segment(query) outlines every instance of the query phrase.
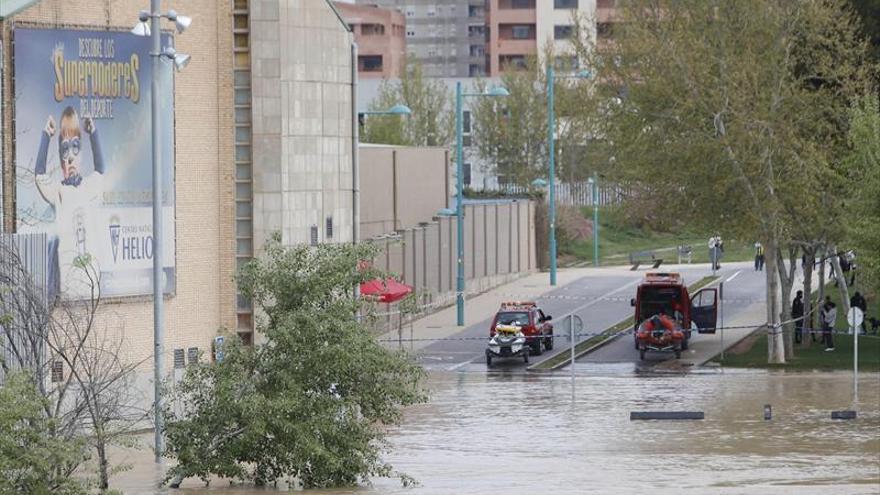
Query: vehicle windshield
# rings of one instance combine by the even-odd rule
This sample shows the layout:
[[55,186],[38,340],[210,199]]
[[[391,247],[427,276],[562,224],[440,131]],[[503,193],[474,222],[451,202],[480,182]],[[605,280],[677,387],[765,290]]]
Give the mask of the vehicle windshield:
[[528,326],[529,322],[529,317],[528,312],[502,312],[498,314],[496,325],[510,325],[522,327]]
[[[673,303],[679,303],[682,301],[680,288],[676,287],[643,287],[640,295],[639,316],[640,320],[644,320],[662,312],[669,316],[674,316]],[[684,311],[680,306],[679,311]]]

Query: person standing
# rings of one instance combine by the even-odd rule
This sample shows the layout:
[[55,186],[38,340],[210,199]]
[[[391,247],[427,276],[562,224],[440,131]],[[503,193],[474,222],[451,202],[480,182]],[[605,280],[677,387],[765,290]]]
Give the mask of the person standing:
[[826,298],[822,308],[822,327],[823,337],[826,347],[825,351],[828,352],[835,350],[833,342],[833,331],[836,324],[836,305],[830,300],[830,296],[826,296]]
[[[859,291],[856,291],[854,295],[850,299],[850,306],[859,308],[862,312],[864,317],[867,310],[867,303],[865,298],[861,295]],[[864,318],[860,326],[861,334],[867,334]]]
[[798,289],[795,299],[792,303],[791,313],[791,317],[794,321],[795,327],[795,343],[799,345],[802,341],[802,336],[804,325],[804,314],[803,291]]
[[755,271],[763,271],[764,263],[764,248],[760,242],[756,242],[754,246],[755,246]]

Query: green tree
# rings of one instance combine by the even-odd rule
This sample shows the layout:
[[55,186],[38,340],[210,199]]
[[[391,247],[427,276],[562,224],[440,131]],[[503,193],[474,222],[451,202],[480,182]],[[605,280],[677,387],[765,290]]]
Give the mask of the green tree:
[[374,111],[383,111],[401,103],[412,109],[412,114],[404,117],[395,115],[383,116],[379,115],[367,116],[364,122],[362,142],[416,146],[447,146],[452,142],[454,119],[451,93],[442,81],[425,78],[421,64],[417,62],[407,62],[404,67],[402,77],[395,81],[384,80],[381,84],[378,96],[370,103],[369,108]]
[[[622,95],[594,125],[608,142],[616,164],[610,172],[620,180],[639,184],[645,193],[638,199],[655,204],[655,210],[710,230],[724,231],[725,236],[760,240],[767,250],[767,321],[771,328],[778,328],[782,311],[779,298],[779,250],[789,244],[788,228],[797,218],[788,218],[786,206],[815,191],[816,184],[835,172],[846,137],[847,111],[852,100],[870,89],[871,69],[855,18],[842,1],[791,2],[784,0],[632,0],[621,6],[614,41],[604,52],[583,51],[580,58],[590,60],[600,79]],[[769,332],[769,362],[784,362],[784,340],[780,332]],[[608,91],[597,91],[595,96],[607,98]]]
[[247,348],[230,339],[224,350],[225,356],[220,363],[190,366],[183,381],[175,386],[167,407],[167,455],[179,462],[169,471],[169,477],[207,477],[212,474],[264,484],[285,478],[297,477],[307,488],[352,485],[374,476],[396,475],[380,456],[388,446],[384,439],[387,427],[400,421],[402,407],[426,400],[420,384],[425,372],[401,353],[383,348],[354,315],[361,305],[350,297],[352,287],[378,274],[355,270],[360,260],[373,258],[374,248],[364,245],[332,245],[283,247],[277,235],[267,244],[264,256],[250,263],[239,278],[242,292],[252,299],[263,316],[257,326],[266,342]]
[[72,477],[74,470],[87,459],[87,450],[84,439],[67,440],[57,434],[57,425],[55,420],[46,416],[43,409],[49,405],[30,377],[22,371],[6,375],[4,384],[0,388],[0,494],[38,495],[45,494],[87,494],[87,484],[81,479]]
[[[547,117],[547,104],[545,76],[535,60],[530,60],[522,70],[506,70],[501,78],[501,85],[509,91],[509,96],[501,98],[484,97],[470,100],[474,143],[478,155],[488,163],[501,182],[527,186],[535,179],[546,175]],[[488,83],[482,79],[475,84],[475,93],[481,93],[488,89]]]
[[853,105],[850,133],[850,142],[852,146],[851,162],[854,171],[853,180],[855,195],[852,216],[851,233],[858,255],[859,275],[867,285],[876,291],[880,291],[880,220],[880,101],[876,95],[870,95]]

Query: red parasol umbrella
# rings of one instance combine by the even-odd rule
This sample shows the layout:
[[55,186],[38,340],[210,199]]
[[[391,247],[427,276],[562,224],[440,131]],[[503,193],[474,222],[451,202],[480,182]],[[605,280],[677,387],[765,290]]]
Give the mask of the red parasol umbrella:
[[386,303],[392,303],[401,300],[413,291],[413,288],[392,278],[383,279],[376,279],[360,284],[360,294],[377,298],[379,302]]

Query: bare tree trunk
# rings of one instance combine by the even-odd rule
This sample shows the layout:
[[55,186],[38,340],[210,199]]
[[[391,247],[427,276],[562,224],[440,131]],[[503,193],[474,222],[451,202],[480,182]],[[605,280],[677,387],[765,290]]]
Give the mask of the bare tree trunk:
[[[786,321],[790,320],[791,312],[791,294],[796,276],[796,265],[798,250],[796,246],[788,246],[789,264],[787,268],[783,256],[782,249],[777,249],[777,268],[779,277],[781,284],[781,308],[780,321]],[[783,325],[784,347],[786,360],[794,358],[794,343],[793,338],[794,322],[788,322]]]
[[812,332],[814,327],[813,323],[814,319],[812,312],[812,288],[813,268],[817,249],[815,245],[810,245],[803,248],[806,261],[803,266],[804,276],[804,318],[802,324],[804,330],[802,333],[802,347],[809,347],[812,337],[808,338],[807,331]]
[[819,278],[818,282],[819,284],[818,291],[817,306],[821,307],[824,301],[825,295],[825,287],[826,283],[825,276],[825,271],[826,267],[825,260],[825,254],[827,251],[827,247],[823,247],[819,249],[818,254],[820,259],[819,266]]
[[[846,318],[850,310],[850,300],[846,277],[841,268],[838,255],[835,255],[830,258],[831,265],[838,283],[838,289],[841,300],[841,304],[843,311],[842,317]],[[836,252],[836,246],[833,246],[832,252]]]
[[99,487],[102,490],[106,490],[109,486],[109,462],[106,453],[106,442],[103,437],[103,433],[98,433],[96,440],[96,449],[98,457]]
[[767,295],[766,293],[767,305],[768,345],[768,363],[773,364],[785,364],[785,358],[784,340],[779,327],[779,296],[777,260],[777,240],[771,236],[767,243],[765,251],[766,255],[766,263]]

